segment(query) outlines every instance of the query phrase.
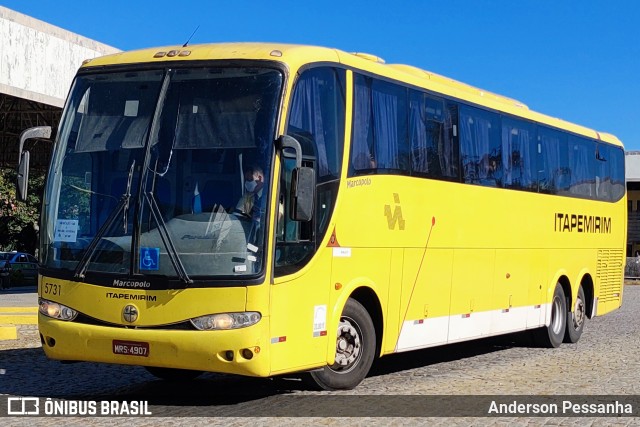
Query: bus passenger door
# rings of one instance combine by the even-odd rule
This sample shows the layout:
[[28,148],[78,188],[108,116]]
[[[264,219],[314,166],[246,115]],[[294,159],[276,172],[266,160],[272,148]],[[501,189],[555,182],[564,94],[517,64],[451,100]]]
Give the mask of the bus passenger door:
[[329,334],[335,345],[335,332],[330,334],[327,330],[328,316],[329,282],[330,276],[325,273],[331,269],[331,259],[326,250],[317,253],[312,266],[302,274],[294,274],[280,278],[276,278],[271,288],[271,303],[270,336],[271,372],[274,374],[320,366],[326,363],[326,358]]
[[[331,256],[330,248],[320,248],[316,251],[314,221],[305,222],[292,220],[290,212],[291,204],[289,199],[292,173],[296,162],[290,158],[283,158],[281,165],[280,195],[278,199],[276,215],[274,264],[276,277],[271,288],[271,318],[270,322],[271,366],[272,373],[300,370],[325,364],[329,336],[335,343],[335,334],[327,333],[329,310],[328,304],[330,284]],[[304,161],[305,166],[314,167],[313,159]],[[316,208],[316,216],[321,212]]]

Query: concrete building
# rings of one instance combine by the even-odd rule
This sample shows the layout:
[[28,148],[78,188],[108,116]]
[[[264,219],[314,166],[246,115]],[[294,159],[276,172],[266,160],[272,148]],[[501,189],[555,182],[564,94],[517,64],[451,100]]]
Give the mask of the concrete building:
[[[0,6],[0,167],[13,167],[17,166],[19,135],[25,129],[33,126],[46,125],[52,126],[54,136],[61,114],[62,108],[74,75],[84,60],[120,51],[115,48],[98,42]],[[32,167],[47,167],[51,151],[51,144],[40,141],[31,141],[26,148],[31,152]]]
[[625,159],[627,194],[628,225],[627,242],[627,257],[635,256],[636,252],[640,250],[640,151],[629,151],[625,153]]

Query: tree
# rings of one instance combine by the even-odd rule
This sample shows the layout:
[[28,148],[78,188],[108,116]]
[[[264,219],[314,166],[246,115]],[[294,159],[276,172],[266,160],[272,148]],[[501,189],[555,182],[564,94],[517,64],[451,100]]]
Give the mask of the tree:
[[29,183],[29,194],[25,202],[19,200],[16,194],[16,186],[17,172],[12,169],[0,169],[0,249],[5,251],[16,250],[35,254],[38,246],[38,234],[44,182],[44,173],[32,170]]

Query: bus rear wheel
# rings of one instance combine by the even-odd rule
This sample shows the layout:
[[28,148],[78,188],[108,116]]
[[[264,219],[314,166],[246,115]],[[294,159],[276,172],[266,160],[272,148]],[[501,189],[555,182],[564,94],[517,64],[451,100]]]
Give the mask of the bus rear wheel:
[[335,364],[326,366],[320,370],[311,372],[311,377],[318,386],[325,390],[343,390],[355,388],[367,375],[374,359],[376,344],[376,338],[374,326],[370,316],[364,307],[354,299],[349,299],[343,310],[337,332]]
[[150,367],[145,367],[146,370],[157,378],[168,381],[188,381],[197,378],[203,372],[195,370],[189,370],[172,368]]
[[536,344],[542,347],[553,348],[558,348],[563,341],[565,333],[567,320],[566,298],[562,286],[558,282],[555,288],[551,306],[551,320],[549,325],[539,329],[534,332],[534,337]]
[[587,317],[586,316],[586,305],[584,292],[582,286],[579,286],[578,292],[575,303],[572,310],[567,310],[566,331],[565,330],[564,341],[566,343],[577,343],[582,334]]

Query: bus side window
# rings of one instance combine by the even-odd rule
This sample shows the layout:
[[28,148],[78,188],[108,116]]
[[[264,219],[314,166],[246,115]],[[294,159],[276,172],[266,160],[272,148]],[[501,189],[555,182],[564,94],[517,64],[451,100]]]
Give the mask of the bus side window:
[[495,187],[502,187],[503,181],[502,149],[501,132],[499,128],[499,117],[494,113],[468,106],[461,105],[459,115],[460,137],[460,150],[463,168],[463,182]]
[[290,180],[295,161],[283,153],[281,167],[279,206],[278,218],[276,226],[276,250],[275,259],[276,275],[289,274],[302,268],[311,257],[326,234],[336,197],[342,163],[345,125],[345,100],[346,72],[342,69],[327,67],[314,67],[303,72],[295,85],[291,103],[287,134],[297,140],[302,147],[302,166],[313,168],[316,174],[315,209],[312,221],[293,221],[290,217]]
[[351,158],[349,176],[354,176],[373,173],[409,174],[411,151],[409,144],[409,124],[406,119],[409,107],[408,96],[408,89],[402,86],[363,76],[357,74],[354,80],[354,101]]

